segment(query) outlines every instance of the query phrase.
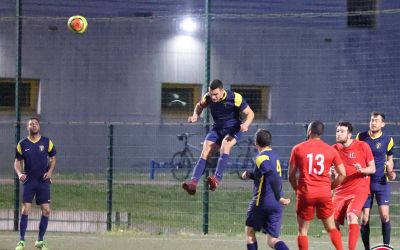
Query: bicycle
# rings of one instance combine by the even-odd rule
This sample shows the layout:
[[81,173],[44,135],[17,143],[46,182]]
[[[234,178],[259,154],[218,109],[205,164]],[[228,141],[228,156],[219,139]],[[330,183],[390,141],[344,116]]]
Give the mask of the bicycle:
[[[201,152],[201,149],[189,143],[188,142],[188,138],[197,134],[185,132],[177,136],[178,140],[183,141],[183,149],[173,154],[170,162],[171,170],[173,177],[177,180],[182,181],[188,178],[193,168],[197,161],[194,157],[191,149]],[[215,154],[209,157],[207,160],[206,166],[211,169],[215,169],[218,161],[219,156],[219,152],[215,152]]]
[[257,149],[255,148],[254,141],[251,137],[248,137],[247,140],[243,140],[238,143],[238,145],[240,144],[247,143],[246,153],[239,154],[236,159],[235,164],[236,169],[235,170],[239,178],[241,178],[241,174],[245,171],[253,171],[256,165],[254,159],[255,155],[257,155]]
[[201,151],[200,149],[189,143],[188,142],[188,138],[196,134],[194,133],[190,133],[186,132],[179,135],[177,135],[178,140],[183,141],[184,146],[183,149],[173,154],[173,155],[170,162],[171,166],[171,171],[174,178],[180,181],[187,179],[192,170],[192,168],[196,163],[196,161],[191,150],[191,149],[195,149],[197,151]]

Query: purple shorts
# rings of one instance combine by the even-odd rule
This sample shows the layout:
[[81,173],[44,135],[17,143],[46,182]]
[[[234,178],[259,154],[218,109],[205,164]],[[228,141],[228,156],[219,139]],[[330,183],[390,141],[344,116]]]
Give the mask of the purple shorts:
[[226,135],[228,135],[236,139],[237,142],[241,139],[242,133],[240,130],[240,126],[234,126],[236,127],[221,128],[217,128],[213,127],[209,133],[207,134],[205,139],[216,143],[220,146],[222,142]]
[[376,200],[378,205],[378,206],[385,205],[389,205],[390,203],[390,186],[389,182],[382,184],[378,182],[373,182],[371,181],[370,187],[370,191],[371,193],[366,201],[364,205],[364,208],[372,208],[374,196]]
[[250,205],[247,212],[246,225],[247,226],[254,228],[255,231],[261,231],[266,234],[268,234],[275,238],[279,237],[281,229],[282,217],[282,207],[280,206],[273,208],[267,208],[259,207],[252,205]]
[[23,203],[32,203],[34,196],[35,198],[37,206],[38,205],[49,203],[50,203],[50,181],[28,179],[23,185]]

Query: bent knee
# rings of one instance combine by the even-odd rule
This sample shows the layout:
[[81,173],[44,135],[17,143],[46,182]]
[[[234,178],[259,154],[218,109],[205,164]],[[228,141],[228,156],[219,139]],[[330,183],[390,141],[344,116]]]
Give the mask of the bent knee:
[[200,157],[204,159],[208,159],[208,157],[212,155],[218,149],[218,145],[214,144],[208,144],[204,146]]
[[363,215],[361,218],[361,224],[364,225],[368,224],[369,222],[369,216],[367,216]]
[[382,215],[381,216],[381,222],[383,222],[384,223],[389,221],[390,220],[389,215],[390,214],[384,214]]
[[369,222],[368,218],[362,218],[361,221],[362,226],[363,225],[367,225]]
[[30,215],[31,211],[31,209],[27,208],[22,208],[21,213],[21,214],[26,215]]
[[269,235],[267,235],[267,241],[266,239],[267,244],[270,248],[274,248],[275,244],[279,241],[280,241],[280,239],[273,237]]
[[358,224],[358,216],[355,214],[351,212],[347,214],[347,220],[349,224]]
[[249,244],[255,243],[257,241],[255,236],[251,236],[247,235],[246,238],[246,243]]
[[246,237],[246,241],[248,244],[252,244],[252,243],[256,242],[256,238],[254,229],[250,227],[246,226],[245,231]]
[[46,209],[48,208],[42,210],[42,215],[48,217],[50,215],[51,211],[51,209],[50,208]]

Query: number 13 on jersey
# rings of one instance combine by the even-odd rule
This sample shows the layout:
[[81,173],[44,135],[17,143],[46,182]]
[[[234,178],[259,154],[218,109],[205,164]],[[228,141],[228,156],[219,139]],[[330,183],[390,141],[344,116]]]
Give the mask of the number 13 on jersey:
[[307,154],[308,162],[308,172],[311,176],[311,174],[322,175],[324,171],[325,166],[324,165],[324,155],[322,154],[316,154],[315,157],[313,153],[309,154]]

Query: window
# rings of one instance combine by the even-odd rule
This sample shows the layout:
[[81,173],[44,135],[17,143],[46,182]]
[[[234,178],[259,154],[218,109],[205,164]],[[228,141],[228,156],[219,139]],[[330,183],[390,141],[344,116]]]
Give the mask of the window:
[[[37,113],[37,108],[39,88],[39,80],[27,79],[22,79],[20,83],[19,95],[20,107],[21,112],[26,113]],[[15,111],[15,79],[9,78],[0,78],[0,113],[11,113]]]
[[255,114],[255,119],[271,119],[270,114],[270,91],[268,86],[250,85],[232,85],[231,90],[240,94],[241,94],[246,101],[254,112]]
[[195,105],[201,98],[202,84],[193,84],[171,83],[162,83],[161,100],[161,111],[162,115],[173,118],[180,118],[188,116],[192,114]]
[[348,12],[347,23],[349,27],[371,28],[375,27],[376,21],[377,0],[347,0],[347,10]]

